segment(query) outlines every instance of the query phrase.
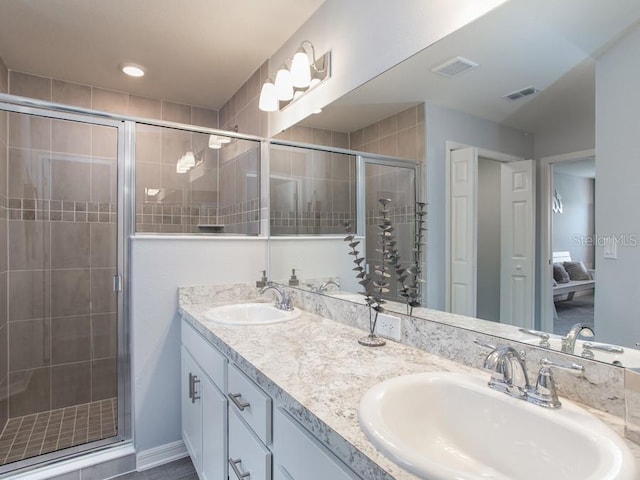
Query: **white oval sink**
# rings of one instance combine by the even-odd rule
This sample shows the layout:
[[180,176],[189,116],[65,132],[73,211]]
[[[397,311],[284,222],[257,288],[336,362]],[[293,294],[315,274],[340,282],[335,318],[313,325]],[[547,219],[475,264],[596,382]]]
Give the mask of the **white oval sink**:
[[[595,360],[630,368],[640,368],[640,350],[632,348],[625,347],[623,353],[611,353],[593,349],[594,359]],[[562,337],[553,337],[549,338],[550,350],[561,351],[562,345]],[[580,356],[583,351],[583,343],[588,342],[597,344],[599,342],[592,340],[576,340],[574,354]],[[539,346],[540,338],[523,340],[524,343]]]
[[363,396],[359,409],[360,425],[371,442],[386,456],[410,472],[431,480],[488,480],[542,480],[632,480],[638,478],[634,459],[621,438],[598,419],[583,409],[563,398],[561,409],[553,410],[543,408],[490,389],[484,377],[445,372],[417,374],[397,377],[376,385]]
[[300,314],[300,310],[296,308],[290,311],[281,310],[277,308],[272,304],[266,303],[245,303],[243,304],[233,304],[213,308],[205,312],[205,318],[216,323],[236,325],[249,325],[270,324],[289,321],[297,318]]

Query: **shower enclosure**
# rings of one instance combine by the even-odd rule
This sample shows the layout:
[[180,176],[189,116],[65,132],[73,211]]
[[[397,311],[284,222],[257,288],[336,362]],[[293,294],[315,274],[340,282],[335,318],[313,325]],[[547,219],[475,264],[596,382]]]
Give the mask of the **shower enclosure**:
[[125,122],[0,103],[0,296],[0,473],[22,466],[55,458],[63,451],[67,454],[129,438],[123,415],[127,393],[125,335],[123,319],[123,294],[119,290],[124,270],[123,193],[117,185],[124,185]]

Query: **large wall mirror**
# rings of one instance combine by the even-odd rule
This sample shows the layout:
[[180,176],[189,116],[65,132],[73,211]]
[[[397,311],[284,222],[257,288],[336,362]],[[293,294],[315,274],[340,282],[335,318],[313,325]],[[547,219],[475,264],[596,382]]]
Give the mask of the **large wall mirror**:
[[[637,51],[640,46],[640,4],[635,0],[620,0],[613,6],[599,0],[564,0],[557,2],[511,0],[374,79],[302,122],[303,127],[351,134],[351,148],[372,152],[360,133],[412,107],[422,108],[424,145],[417,187],[427,205],[427,237],[423,305],[433,310],[450,311],[484,319],[468,322],[467,327],[538,345],[541,339],[520,329],[544,331],[551,335],[552,348],[560,348],[560,338],[578,323],[588,326],[583,339],[622,347],[624,354],[590,349],[596,359],[634,367],[640,366],[640,355],[634,358],[640,334],[637,270],[640,265],[637,212],[640,171],[637,146],[639,102],[631,92],[640,79]],[[304,263],[310,254],[295,256],[302,242],[271,250],[271,264],[298,267],[303,277],[350,277],[351,263],[345,246],[337,243],[331,254],[323,257],[321,272]],[[567,283],[554,282],[553,263],[575,270]],[[460,186],[454,183],[464,172],[469,190],[460,201]],[[357,282],[342,281],[340,291],[358,291]],[[468,214],[456,217],[455,203],[466,206]],[[434,318],[429,310],[416,309],[413,315]],[[521,207],[519,194],[527,189],[526,210]],[[466,277],[457,271],[459,258],[465,261]],[[579,341],[573,353],[582,356],[585,346]],[[463,168],[456,170],[456,161],[465,155]],[[510,198],[511,207],[499,206]],[[468,285],[458,288],[462,277]],[[528,165],[526,172],[515,167]]]

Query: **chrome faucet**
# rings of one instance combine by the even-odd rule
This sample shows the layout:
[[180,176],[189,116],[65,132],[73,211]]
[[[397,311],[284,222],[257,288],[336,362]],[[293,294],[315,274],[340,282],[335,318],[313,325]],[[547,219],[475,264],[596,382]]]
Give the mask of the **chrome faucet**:
[[483,366],[493,372],[488,385],[495,390],[505,393],[515,398],[521,399],[542,407],[555,409],[561,406],[558,396],[551,366],[580,373],[584,371],[584,367],[578,364],[553,362],[544,358],[540,362],[541,367],[538,373],[535,388],[529,383],[524,358],[524,352],[520,353],[510,346],[495,346],[476,341],[480,345],[494,349],[486,358]]
[[579,336],[584,333],[589,337],[594,337],[594,332],[590,327],[583,323],[578,322],[572,326],[566,336],[562,338],[561,345],[561,351],[565,353],[569,353],[573,354],[575,349],[575,344],[578,337]]
[[262,295],[268,291],[273,290],[276,294],[274,306],[281,310],[290,311],[294,310],[289,293],[283,290],[277,286],[270,282],[258,292]]
[[497,346],[486,358],[484,364],[484,368],[490,370],[492,374],[489,384],[491,388],[517,398],[526,399],[527,393],[531,388],[526,371],[526,367],[523,355],[512,347],[508,346]]
[[314,290],[315,293],[322,293],[326,292],[329,286],[333,285],[339,289],[341,287],[340,286],[336,281],[332,280],[328,280],[315,289]]

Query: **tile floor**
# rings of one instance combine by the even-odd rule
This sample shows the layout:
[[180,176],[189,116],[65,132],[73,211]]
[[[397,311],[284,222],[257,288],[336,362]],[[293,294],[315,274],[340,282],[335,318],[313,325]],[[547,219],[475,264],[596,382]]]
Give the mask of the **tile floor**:
[[117,398],[111,398],[90,403],[68,407],[10,419],[0,435],[0,464],[5,464],[46,453],[109,437],[115,436],[117,432]]

